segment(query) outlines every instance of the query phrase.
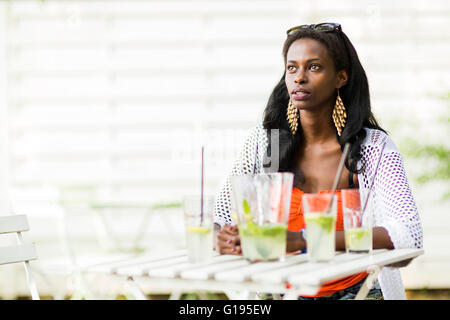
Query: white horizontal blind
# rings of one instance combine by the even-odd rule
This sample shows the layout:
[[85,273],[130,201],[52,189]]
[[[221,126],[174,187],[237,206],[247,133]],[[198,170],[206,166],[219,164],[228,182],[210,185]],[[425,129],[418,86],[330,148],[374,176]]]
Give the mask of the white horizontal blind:
[[[412,99],[406,98],[413,88],[409,70],[393,76],[391,70],[405,69],[412,65],[421,66],[422,51],[415,55],[410,49],[422,48],[415,41],[425,35],[430,41],[441,36],[439,28],[421,28],[422,24],[433,23],[436,27],[446,16],[435,6],[425,6],[417,0],[409,14],[402,14],[403,6],[369,6],[346,1],[334,5],[329,0],[307,5],[301,1],[262,2],[246,1],[80,1],[61,2],[44,0],[8,3],[8,92],[11,181],[14,185],[32,186],[81,184],[113,187],[116,193],[133,197],[160,199],[180,195],[191,190],[199,179],[199,150],[202,143],[206,144],[208,185],[216,192],[224,174],[231,164],[246,130],[259,120],[270,92],[282,73],[281,47],[287,27],[302,22],[328,17],[340,17],[347,32],[359,50],[367,68],[376,102],[381,101],[379,109],[409,104]],[[429,89],[446,86],[441,77],[430,77]],[[406,85],[398,87],[386,85],[392,78]],[[414,32],[406,33],[400,22],[414,27]],[[362,21],[357,13],[369,15],[368,21]],[[425,8],[430,13],[417,17]]]
[[[185,193],[198,192],[193,187],[199,185],[200,169],[200,144],[206,144],[206,180],[214,193],[235,156],[246,130],[258,121],[271,88],[281,74],[280,46],[285,28],[283,18],[290,11],[268,1],[257,11],[252,2],[158,1],[68,2],[23,2],[8,4],[8,44],[9,116],[11,145],[10,164],[12,184],[30,187],[54,185],[91,185],[105,187],[120,197],[149,200],[178,199]],[[277,14],[269,23],[263,22],[273,14]],[[259,30],[254,33],[252,25]]]

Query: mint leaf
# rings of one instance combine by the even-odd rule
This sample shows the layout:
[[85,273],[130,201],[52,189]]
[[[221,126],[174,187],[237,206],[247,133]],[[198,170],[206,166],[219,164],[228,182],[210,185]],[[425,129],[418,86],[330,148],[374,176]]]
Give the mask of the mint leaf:
[[250,206],[246,199],[244,199],[243,202],[243,207],[245,214],[250,214]]

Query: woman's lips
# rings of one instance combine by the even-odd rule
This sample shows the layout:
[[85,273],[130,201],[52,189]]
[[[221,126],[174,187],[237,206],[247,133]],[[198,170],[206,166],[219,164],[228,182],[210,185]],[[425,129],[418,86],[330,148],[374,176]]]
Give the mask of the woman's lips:
[[311,94],[307,92],[303,92],[299,91],[300,92],[296,92],[292,94],[292,99],[297,100],[304,100],[308,99],[311,95]]

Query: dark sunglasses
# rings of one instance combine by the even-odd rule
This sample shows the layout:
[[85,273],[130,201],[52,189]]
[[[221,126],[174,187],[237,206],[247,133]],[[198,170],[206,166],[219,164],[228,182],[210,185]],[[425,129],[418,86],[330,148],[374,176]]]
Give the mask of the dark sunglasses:
[[304,29],[311,29],[320,32],[327,32],[342,31],[342,26],[338,23],[318,23],[320,24],[302,25],[294,27],[293,27],[287,30],[287,34],[288,36],[296,32],[297,31]]

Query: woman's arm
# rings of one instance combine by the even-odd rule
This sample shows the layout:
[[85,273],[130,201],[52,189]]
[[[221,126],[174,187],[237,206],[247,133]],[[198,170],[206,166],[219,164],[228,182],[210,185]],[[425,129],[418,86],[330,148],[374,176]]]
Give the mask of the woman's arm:
[[[388,244],[384,238],[386,234],[394,248],[422,248],[423,244],[423,238],[421,222],[416,204],[411,190],[408,181],[403,163],[402,157],[395,145],[388,135],[373,131],[367,138],[369,142],[365,144],[362,150],[364,161],[367,165],[364,173],[359,176],[360,186],[367,186],[371,184],[376,169],[374,165],[379,157],[382,148],[382,144],[387,143],[378,170],[368,204],[368,210],[373,212],[373,222],[375,227],[381,227],[385,230],[374,232],[374,241],[378,240],[385,244]],[[367,197],[369,188],[360,187],[360,191],[363,199]],[[374,247],[379,244],[379,242],[375,242]]]
[[288,231],[287,234],[287,245],[286,252],[293,252],[306,249],[306,242],[301,233],[302,232],[296,232]]

